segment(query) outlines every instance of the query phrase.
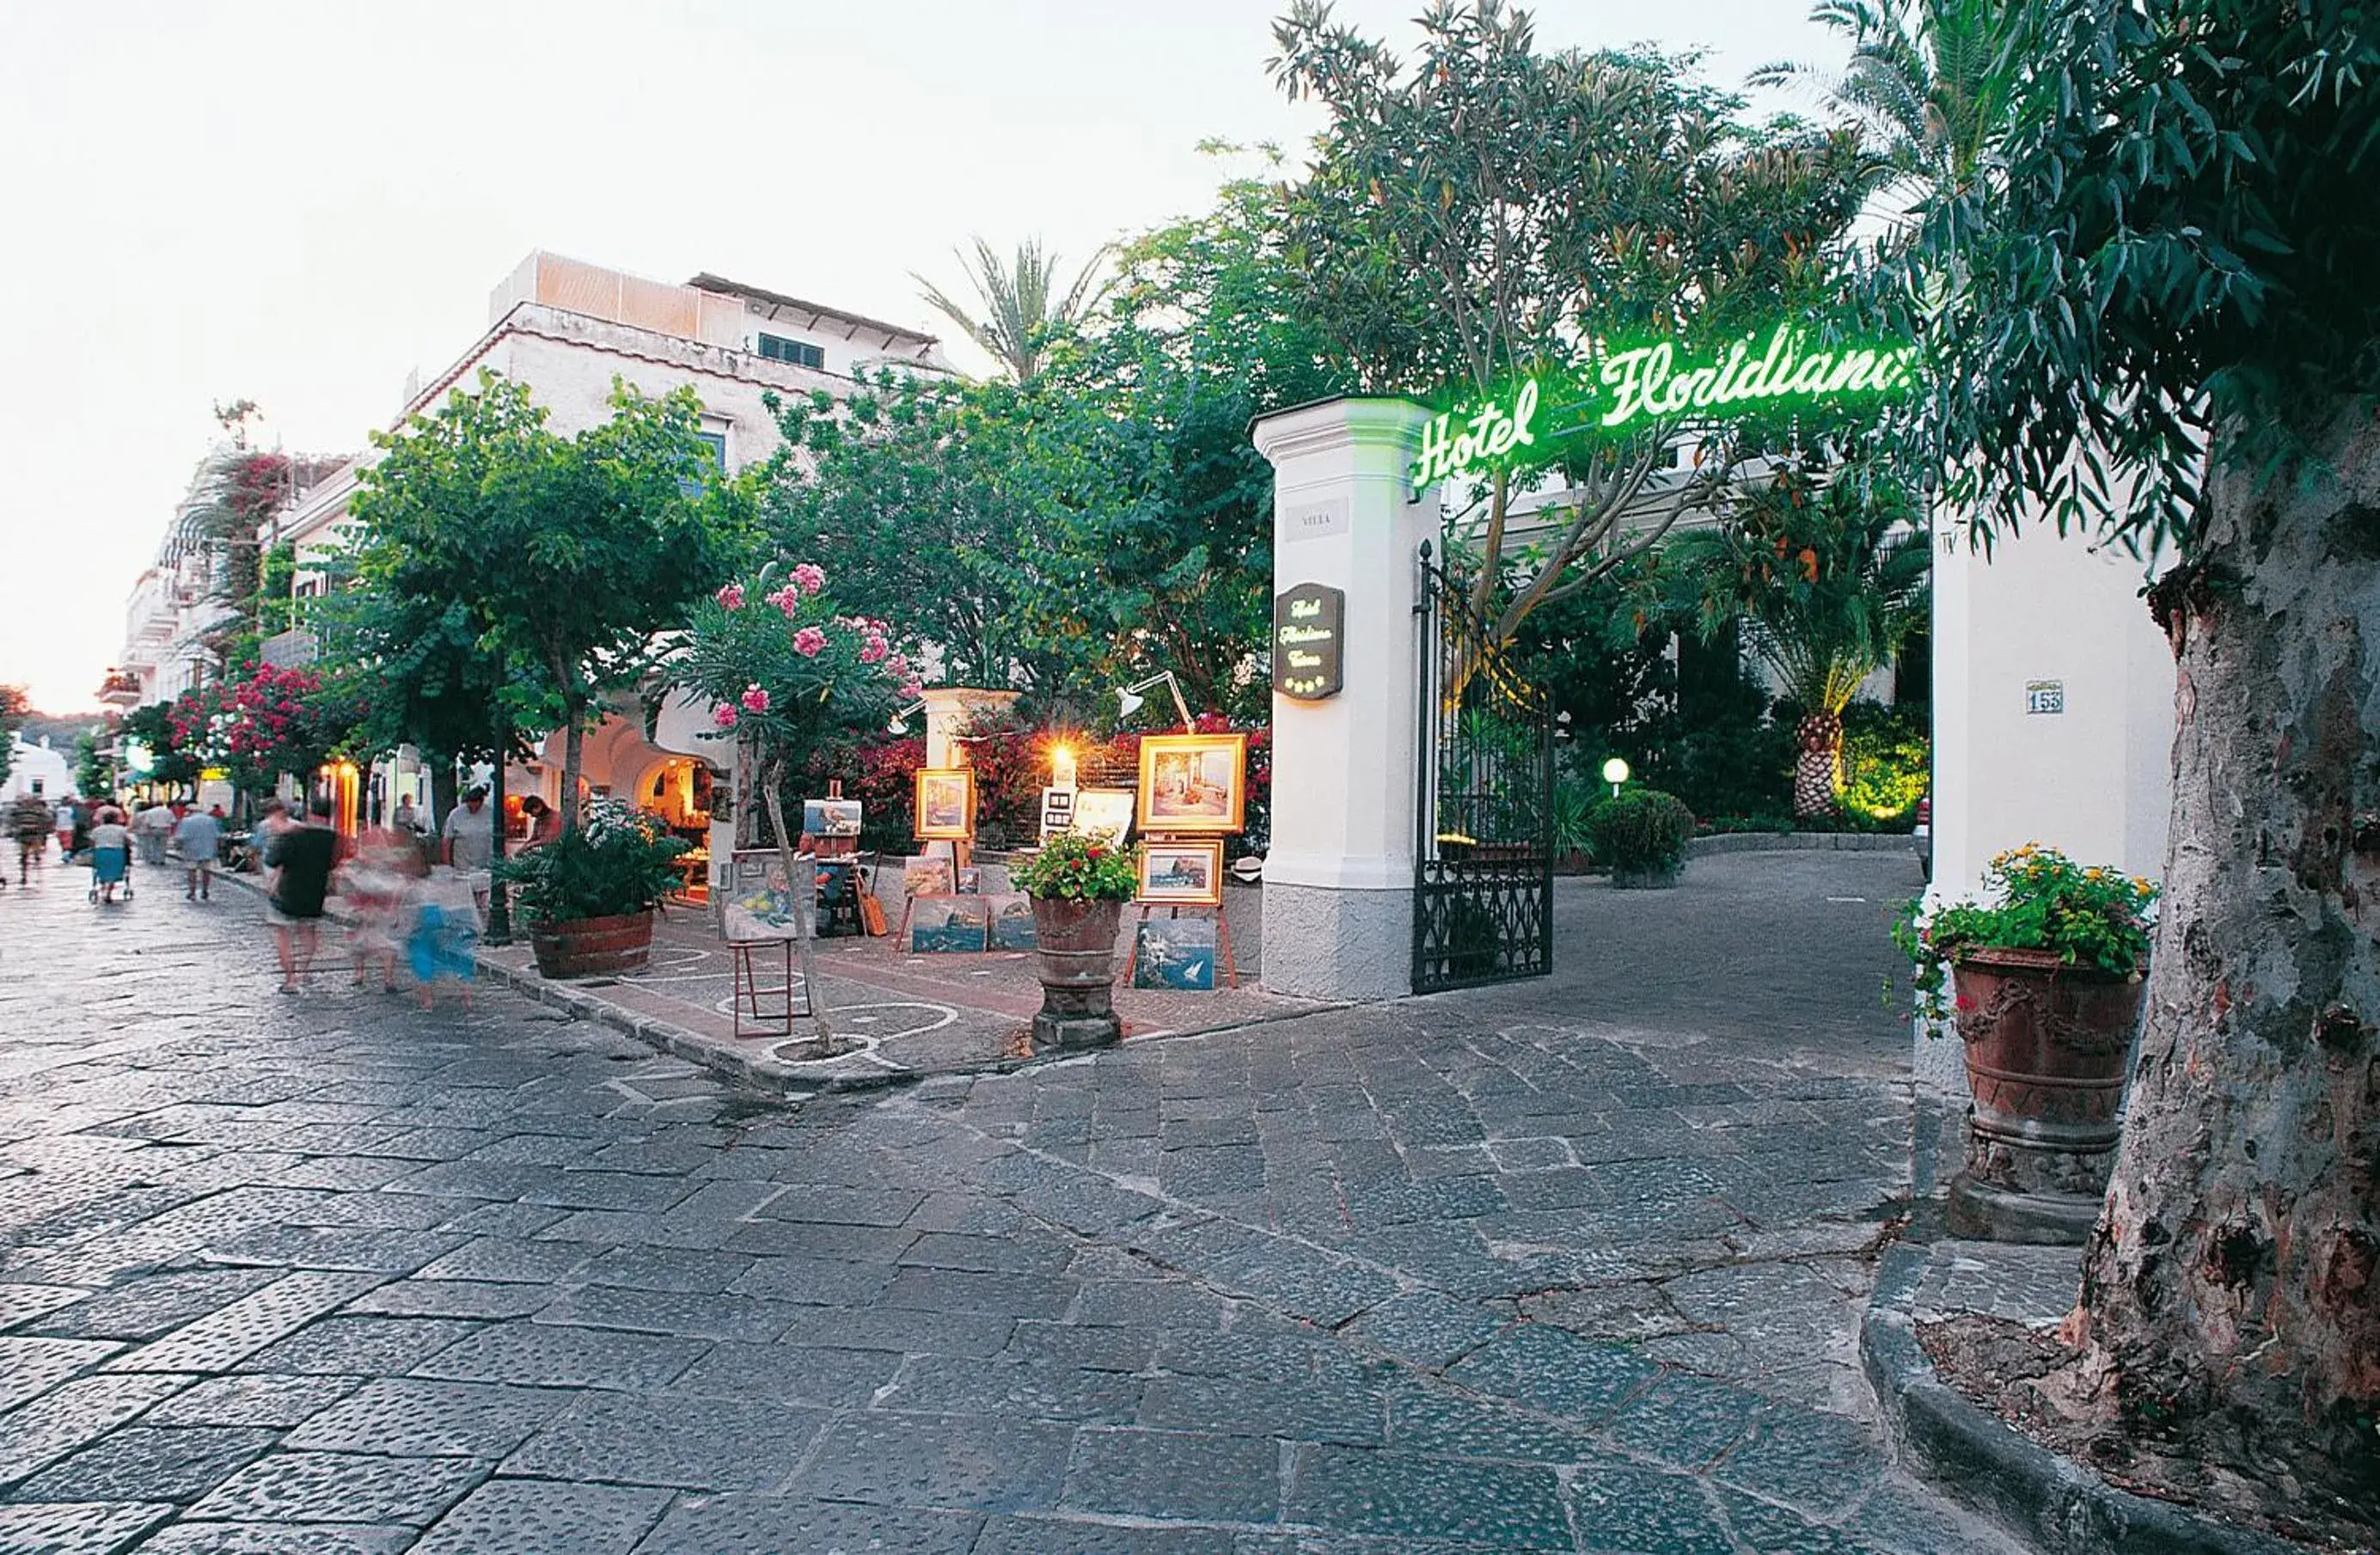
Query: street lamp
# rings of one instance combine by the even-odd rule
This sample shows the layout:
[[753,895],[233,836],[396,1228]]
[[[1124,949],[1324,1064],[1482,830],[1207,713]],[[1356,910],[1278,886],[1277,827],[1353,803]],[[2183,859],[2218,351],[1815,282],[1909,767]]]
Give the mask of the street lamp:
[[919,699],[901,709],[893,714],[887,725],[888,734],[899,735],[905,734],[909,718],[918,712],[925,711],[928,705],[924,699]]
[[1604,780],[1611,785],[1613,796],[1618,797],[1621,787],[1628,780],[1631,774],[1629,764],[1621,758],[1614,755],[1602,765],[1601,773]]
[[1146,703],[1147,699],[1139,694],[1162,683],[1169,688],[1184,732],[1190,731],[1193,722],[1182,694],[1174,673],[1167,670],[1119,689],[1120,718],[1128,719]]

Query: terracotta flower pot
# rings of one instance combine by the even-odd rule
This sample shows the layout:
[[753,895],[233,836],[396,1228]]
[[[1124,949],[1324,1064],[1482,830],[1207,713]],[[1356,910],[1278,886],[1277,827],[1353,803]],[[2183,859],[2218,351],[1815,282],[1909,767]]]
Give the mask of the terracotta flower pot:
[[536,963],[541,977],[555,979],[614,974],[644,968],[648,965],[654,915],[650,909],[638,913],[532,925],[529,935]]
[[1033,1040],[1036,1051],[1083,1049],[1120,1042],[1122,1025],[1112,1007],[1112,990],[1116,968],[1115,949],[1123,902],[1036,897],[1031,900],[1037,936],[1038,976],[1044,991],[1042,1009],[1034,1017]]
[[1983,948],[1963,953],[1952,966],[1956,1017],[1973,1099],[1962,1169],[1951,1184],[1950,1208],[1953,1227],[1966,1234],[2010,1241],[2082,1243],[2097,1218],[2113,1161],[2132,1039],[2144,989],[2143,979],[2067,965],[2047,952]]

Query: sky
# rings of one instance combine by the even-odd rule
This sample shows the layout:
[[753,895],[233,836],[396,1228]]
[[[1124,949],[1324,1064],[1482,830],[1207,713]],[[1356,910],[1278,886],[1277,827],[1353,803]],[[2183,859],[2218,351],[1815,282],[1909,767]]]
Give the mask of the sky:
[[[353,451],[396,412],[408,372],[433,375],[485,329],[488,294],[535,248],[674,283],[703,270],[895,322],[933,323],[911,272],[964,296],[953,248],[979,233],[1003,252],[1028,236],[1077,261],[1109,239],[1204,209],[1226,166],[1196,149],[1208,138],[1302,150],[1317,115],[1281,98],[1265,71],[1279,0],[407,0],[404,5],[130,0],[0,3],[0,540],[11,578],[0,601],[0,682],[23,683],[44,711],[86,710],[122,644],[125,600],[217,428],[211,407],[246,396],[263,409],[262,443],[318,454]],[[1542,46],[1657,43],[1707,51],[1706,74],[1730,87],[1767,60],[1830,55],[1801,0],[1548,0],[1533,7]],[[1338,16],[1408,49],[1421,0],[1340,0]]]

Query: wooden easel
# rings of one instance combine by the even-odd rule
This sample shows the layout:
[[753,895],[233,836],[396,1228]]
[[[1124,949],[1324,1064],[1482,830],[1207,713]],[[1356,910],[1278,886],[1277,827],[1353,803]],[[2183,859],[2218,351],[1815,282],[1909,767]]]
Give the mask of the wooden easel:
[[[971,849],[971,844],[964,844],[956,839],[941,839],[950,851],[952,863],[952,897],[967,894],[959,891],[958,886],[964,866],[963,845]],[[905,892],[904,917],[894,936],[896,952],[904,950],[908,946],[912,915],[917,897]],[[988,953],[990,943],[990,925],[987,916],[984,948]],[[928,856],[922,853],[917,856]]]
[[[730,945],[734,979],[734,996],[732,1002],[733,1035],[735,1039],[792,1037],[795,1019],[815,1017],[811,985],[807,978],[802,986],[799,1009],[795,1000],[794,964],[795,941],[735,942]],[[765,989],[759,984],[754,952],[771,945],[782,951],[782,983]],[[763,997],[771,1002],[767,1007],[762,1004]]]

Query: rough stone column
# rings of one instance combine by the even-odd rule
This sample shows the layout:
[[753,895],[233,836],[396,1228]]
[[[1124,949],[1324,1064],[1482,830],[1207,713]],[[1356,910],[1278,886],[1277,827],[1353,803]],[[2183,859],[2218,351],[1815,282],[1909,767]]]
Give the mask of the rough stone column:
[[1273,696],[1271,844],[1264,875],[1263,982],[1273,991],[1313,998],[1376,1000],[1410,991],[1415,805],[1417,547],[1437,535],[1437,492],[1409,502],[1406,480],[1427,413],[1402,400],[1338,399],[1277,413],[1254,424],[1253,441],[1275,468],[1275,591],[1305,582],[1344,590],[1343,689],[1324,701]]

